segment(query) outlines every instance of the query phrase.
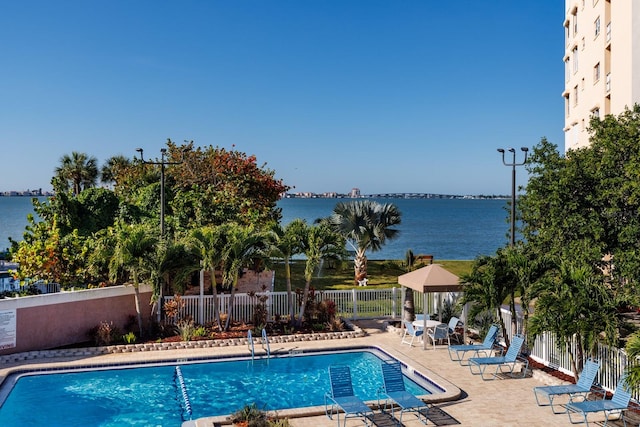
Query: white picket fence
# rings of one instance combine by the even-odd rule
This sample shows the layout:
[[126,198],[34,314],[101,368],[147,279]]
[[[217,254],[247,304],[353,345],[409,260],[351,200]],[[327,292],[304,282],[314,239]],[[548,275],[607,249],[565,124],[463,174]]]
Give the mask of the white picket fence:
[[[361,289],[316,291],[315,296],[317,300],[331,300],[335,302],[337,316],[351,320],[377,318],[399,319],[402,315],[403,297],[401,288],[388,288],[384,289]],[[535,360],[572,376],[572,372],[568,351],[558,348],[554,334],[546,333],[537,337],[529,355]],[[599,344],[597,355],[601,365],[597,380],[606,390],[613,391],[619,378],[627,365],[627,356],[623,349],[613,348]],[[189,316],[201,325],[214,320],[213,298],[210,294],[201,296],[181,296],[184,306],[181,313],[181,317]],[[236,294],[232,312],[232,319],[248,322],[252,322],[257,299],[246,294]],[[287,292],[268,292],[257,294],[267,296],[266,305],[269,321],[280,317],[288,316]],[[221,314],[227,314],[230,294],[220,294],[218,298],[218,309]],[[426,302],[429,313],[435,312],[437,294],[428,294]],[[508,331],[511,337],[511,312],[502,308],[502,315]],[[423,312],[423,299],[416,293],[414,299],[416,313]],[[522,332],[522,318],[518,317],[517,333]],[[296,293],[292,294],[297,312],[299,306]],[[457,298],[457,294],[450,293],[445,297],[453,301]],[[174,297],[165,297],[163,302],[171,301]]]

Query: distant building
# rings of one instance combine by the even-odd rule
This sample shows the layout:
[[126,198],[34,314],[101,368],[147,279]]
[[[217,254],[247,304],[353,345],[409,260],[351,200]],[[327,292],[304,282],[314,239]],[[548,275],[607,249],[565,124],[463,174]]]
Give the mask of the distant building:
[[563,95],[565,102],[565,151],[587,146],[589,142],[588,126],[592,116],[604,118],[608,114],[619,115],[627,108],[632,108],[635,103],[640,103],[640,45],[638,37],[640,26],[640,2],[631,0],[565,0],[566,17],[564,21],[565,37],[565,89]]
[[352,188],[351,192],[349,194],[350,197],[353,198],[359,198],[361,197],[361,193],[359,188]]

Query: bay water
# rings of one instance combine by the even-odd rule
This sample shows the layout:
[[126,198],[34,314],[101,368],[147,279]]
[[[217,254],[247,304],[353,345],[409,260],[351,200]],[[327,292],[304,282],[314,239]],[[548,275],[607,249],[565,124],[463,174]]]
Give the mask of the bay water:
[[[508,244],[508,222],[507,201],[502,199],[423,199],[379,198],[374,200],[380,203],[393,203],[401,213],[401,224],[397,227],[400,232],[396,239],[388,241],[379,252],[367,252],[368,259],[404,259],[407,250],[411,249],[416,254],[424,254],[433,255],[435,260],[469,260],[481,255],[494,255],[497,249]],[[8,239],[21,240],[27,221],[27,214],[33,213],[32,197],[0,197],[0,251],[10,246]],[[338,202],[348,202],[353,199],[317,198],[286,198],[279,201],[277,206],[282,209],[282,223],[286,224],[298,217],[312,224],[316,219],[329,216]]]
[[[507,245],[509,228],[507,202],[503,199],[387,198],[369,199],[383,204],[388,203],[394,204],[401,213],[401,224],[396,227],[399,231],[399,235],[385,244],[380,251],[367,253],[367,257],[372,260],[398,259],[402,260],[409,249],[415,254],[433,255],[435,260],[471,260],[480,255],[494,255],[496,250]],[[311,224],[317,219],[330,216],[337,203],[348,202],[354,199],[317,198],[290,198],[279,200],[278,205],[282,210],[282,224],[286,224],[296,218],[302,218]]]

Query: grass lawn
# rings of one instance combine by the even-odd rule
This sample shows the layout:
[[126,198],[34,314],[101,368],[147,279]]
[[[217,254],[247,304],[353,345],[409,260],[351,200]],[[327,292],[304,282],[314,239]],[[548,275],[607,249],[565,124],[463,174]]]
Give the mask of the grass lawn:
[[[330,265],[325,264],[313,277],[311,286],[318,290],[342,290],[357,287],[354,283],[353,261],[345,261],[340,265],[336,264]],[[397,277],[405,273],[401,260],[368,260],[368,285],[378,288],[386,288],[398,286]],[[304,288],[305,282],[304,276],[305,260],[296,260],[291,263],[292,289]],[[438,260],[437,263],[442,265],[446,269],[459,276],[470,272],[474,261],[461,261],[457,260],[445,261]],[[275,268],[275,291],[286,291],[286,283],[284,271],[284,264],[277,264]]]

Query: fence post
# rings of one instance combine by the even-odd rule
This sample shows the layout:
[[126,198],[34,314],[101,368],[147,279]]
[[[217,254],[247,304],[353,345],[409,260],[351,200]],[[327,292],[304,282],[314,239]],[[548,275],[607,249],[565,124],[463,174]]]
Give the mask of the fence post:
[[198,322],[201,326],[205,324],[204,317],[204,269],[201,269],[200,272],[199,276],[200,284],[199,282],[200,288],[198,308]]
[[352,293],[353,309],[353,320],[355,320],[358,318],[357,307],[357,293],[355,289],[352,289]]
[[393,286],[392,291],[392,318],[396,319],[397,307],[397,297],[396,292],[397,288]]

